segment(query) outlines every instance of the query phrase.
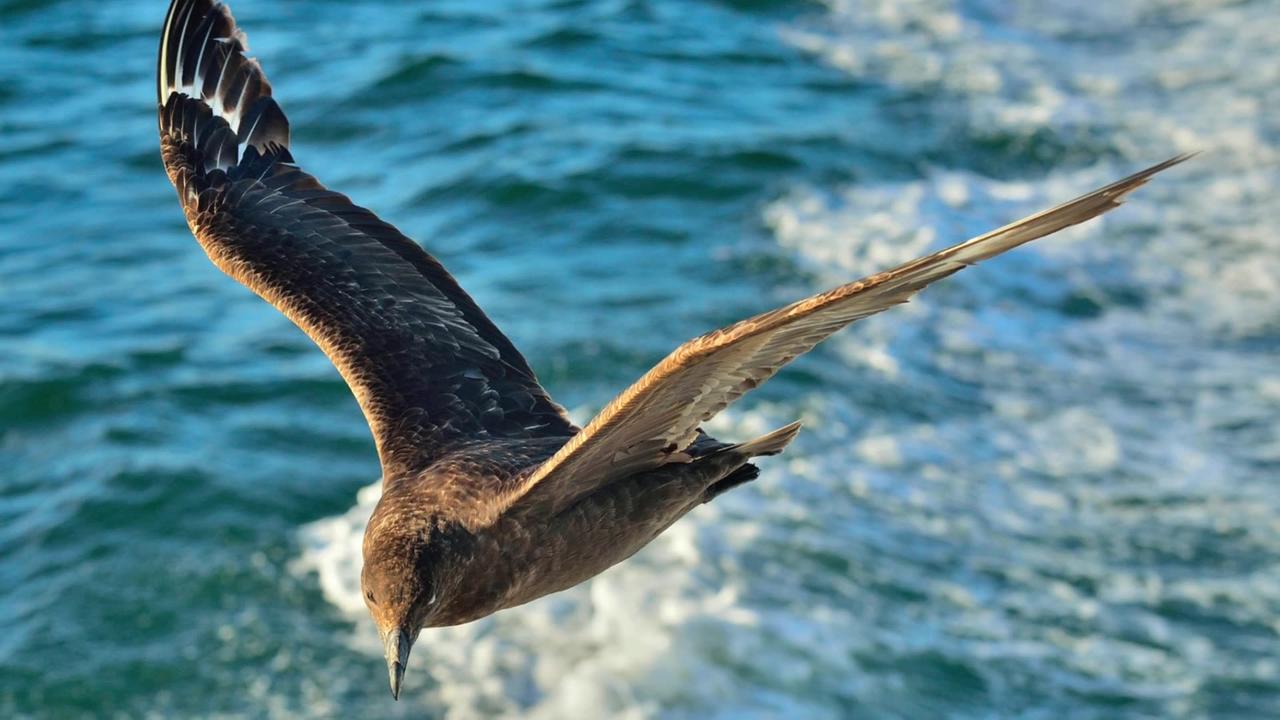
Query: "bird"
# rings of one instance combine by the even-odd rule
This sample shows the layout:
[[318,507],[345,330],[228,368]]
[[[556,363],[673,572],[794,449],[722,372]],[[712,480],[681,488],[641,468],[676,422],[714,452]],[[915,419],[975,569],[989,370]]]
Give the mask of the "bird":
[[192,233],[214,264],[286,315],[326,354],[353,392],[372,433],[381,467],[383,492],[363,534],[361,592],[382,643],[392,696],[399,698],[411,648],[423,629],[467,623],[579,584],[633,555],[691,510],[759,476],[755,459],[780,453],[798,435],[799,421],[747,441],[729,443],[710,436],[701,426],[818,343],[854,322],[906,302],[919,290],[964,268],[1114,209],[1154,175],[1191,157],[1182,154],[1040,213],[931,254],[702,335],[682,344],[579,428],[539,382],[528,362],[435,257],[375,214],[322,184],[294,161],[288,120],[225,2],[172,0],[164,22],[157,62],[157,109],[162,160]]

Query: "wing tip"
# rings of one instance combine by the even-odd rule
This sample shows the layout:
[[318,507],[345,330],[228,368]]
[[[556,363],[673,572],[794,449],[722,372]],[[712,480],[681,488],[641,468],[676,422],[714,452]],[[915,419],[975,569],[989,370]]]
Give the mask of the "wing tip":
[[[244,150],[251,146],[264,153],[289,146],[289,121],[271,94],[271,85],[257,60],[247,55],[248,41],[226,4],[215,0],[173,0],[165,17],[156,67],[156,100],[159,104],[161,136],[175,135],[179,145],[186,143],[188,160],[206,170],[227,169],[237,164]],[[207,137],[187,127],[192,118],[207,111],[229,129],[230,133],[218,133],[219,146],[206,146]]]
[[1150,181],[1155,175],[1200,155],[1202,151],[1197,150],[1180,153],[1118,181],[1099,192],[1105,193],[1112,190],[1112,198],[1117,204],[1123,202],[1128,195]]
[[1145,185],[1157,174],[1195,157],[1199,152],[1187,152],[1175,155],[1163,161],[1054,207],[1026,217],[983,235],[947,249],[916,262],[935,259],[944,255],[951,262],[973,265],[1019,246],[1058,232],[1068,227],[1089,221],[1120,207],[1131,193]]

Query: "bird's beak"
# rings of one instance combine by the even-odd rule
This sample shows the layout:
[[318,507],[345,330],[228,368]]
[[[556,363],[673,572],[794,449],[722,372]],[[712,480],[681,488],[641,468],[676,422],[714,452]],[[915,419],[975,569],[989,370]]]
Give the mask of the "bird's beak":
[[397,700],[400,693],[401,684],[412,643],[412,639],[404,629],[397,627],[392,627],[387,633],[384,639],[384,651],[388,669],[392,697]]

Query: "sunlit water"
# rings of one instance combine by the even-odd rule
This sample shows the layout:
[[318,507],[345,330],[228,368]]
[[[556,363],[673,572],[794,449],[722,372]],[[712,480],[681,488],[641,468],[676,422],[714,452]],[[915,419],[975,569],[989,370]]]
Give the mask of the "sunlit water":
[[1094,3],[979,0],[387,2],[237,0],[234,7],[293,122],[295,154],[305,167],[390,220],[442,258],[528,356],[554,394],[582,420],[676,344],[702,331],[943,246],[1184,150],[1206,154],[1160,178],[1112,216],[954,277],[912,303],[844,332],[712,425],[719,435],[739,439],[800,416],[808,427],[786,456],[765,461],[762,479],[695,512],[635,558],[582,587],[475,624],[422,634],[398,705],[390,703],[383,662],[357,592],[359,538],[376,492],[377,461],[359,410],[328,361],[276,312],[213,268],[190,237],[158,161],[151,78],[164,2],[0,1],[0,716],[341,716],[712,718],[794,717],[1257,718],[1280,709],[1280,185],[1280,64],[1274,1],[1135,0]]

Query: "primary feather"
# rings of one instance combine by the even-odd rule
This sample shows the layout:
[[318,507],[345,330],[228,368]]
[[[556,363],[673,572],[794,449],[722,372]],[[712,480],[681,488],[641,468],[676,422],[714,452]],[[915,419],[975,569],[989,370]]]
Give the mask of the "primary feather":
[[203,0],[176,0],[166,17],[157,72],[161,147],[166,170],[178,193],[191,229],[215,264],[281,310],[325,351],[354,392],[373,431],[387,476],[432,462],[456,443],[477,438],[567,437],[576,430],[538,382],[527,362],[436,259],[373,213],[325,187],[294,163],[289,147],[289,126],[257,61],[245,56],[245,40],[224,4]]
[[618,396],[550,459],[533,471],[512,499],[543,486],[565,506],[615,477],[624,477],[669,463],[697,438],[700,425],[773,376],[778,370],[848,324],[909,300],[918,290],[963,268],[1119,207],[1125,197],[1156,174],[1188,158],[1178,156],[1068,202],[928,256],[737,323],[685,343]]

